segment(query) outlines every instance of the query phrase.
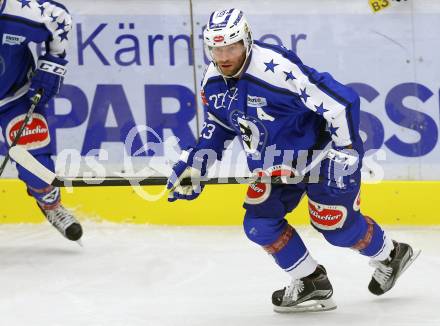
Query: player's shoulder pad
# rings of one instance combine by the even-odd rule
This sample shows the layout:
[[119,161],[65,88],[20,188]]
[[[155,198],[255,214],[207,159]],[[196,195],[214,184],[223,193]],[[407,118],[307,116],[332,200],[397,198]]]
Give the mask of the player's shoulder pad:
[[59,8],[64,10],[67,13],[69,13],[68,9],[61,3],[56,1],[50,0],[37,0],[37,1],[41,6],[44,3],[49,3]]
[[[35,0],[7,0],[2,14],[4,14],[12,16],[26,20],[26,21],[44,25],[52,32],[56,31],[58,25],[55,23],[59,20],[71,23],[71,18],[69,13],[65,6],[55,1]],[[56,18],[60,17],[60,19]]]
[[20,19],[21,18],[29,22],[37,23],[43,25],[45,18],[43,12],[44,8],[41,7],[42,3],[36,0],[7,0],[2,14],[4,14],[16,17]]
[[205,69],[203,77],[201,84],[201,87],[203,90],[209,80],[213,78],[217,78],[222,76],[220,74],[218,71],[213,62],[211,62]]
[[275,54],[273,55],[278,55],[288,60],[293,63],[298,64],[302,64],[302,62],[296,53],[282,45],[276,45],[262,42],[258,41],[254,41],[254,43],[255,47],[259,48],[263,48],[267,50],[268,52],[270,51]]
[[72,28],[72,18],[65,6],[55,1],[38,1],[42,4],[39,7],[41,14],[44,18],[44,22],[47,28],[52,34],[57,35],[65,33],[67,34]]
[[282,46],[274,45],[255,41],[252,47],[252,54],[251,61],[247,70],[246,71],[247,74],[269,85],[278,88],[286,89],[293,92],[297,92],[297,87],[296,82],[300,79],[307,78],[301,70],[303,64],[297,55],[292,51]]

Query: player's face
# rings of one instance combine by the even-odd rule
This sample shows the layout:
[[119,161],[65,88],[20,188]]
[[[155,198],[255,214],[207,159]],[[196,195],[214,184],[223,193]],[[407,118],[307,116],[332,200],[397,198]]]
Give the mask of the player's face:
[[240,41],[235,43],[228,45],[220,47],[215,47],[211,49],[211,53],[214,60],[217,64],[222,73],[227,76],[232,76],[236,74],[242,66],[246,57],[246,50],[244,45],[242,41]]

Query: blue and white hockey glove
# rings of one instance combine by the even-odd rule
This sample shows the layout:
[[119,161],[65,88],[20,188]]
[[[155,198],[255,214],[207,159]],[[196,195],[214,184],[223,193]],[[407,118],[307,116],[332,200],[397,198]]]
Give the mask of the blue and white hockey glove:
[[201,176],[206,174],[207,166],[207,160],[203,157],[196,156],[194,148],[189,148],[186,150],[182,151],[179,161],[174,165],[172,175],[168,178],[167,189],[170,190],[168,198],[168,202],[173,202],[179,199],[192,200],[198,197],[203,189],[205,187],[199,183],[195,182],[191,185],[180,185],[180,181],[186,178],[190,178],[194,180],[200,180]]
[[331,149],[328,151],[326,159],[322,162],[322,169],[327,185],[332,188],[335,188],[341,191],[350,191],[358,186],[359,180],[353,174],[358,170],[359,164],[359,155],[356,150],[345,147],[340,147],[333,145]]
[[43,95],[39,103],[40,106],[44,106],[56,95],[57,95],[62,85],[66,71],[65,65],[67,64],[67,60],[53,56],[49,54],[40,57],[37,63],[37,67],[31,80],[31,84],[28,92],[28,96],[31,100],[34,97],[38,90],[43,89]]

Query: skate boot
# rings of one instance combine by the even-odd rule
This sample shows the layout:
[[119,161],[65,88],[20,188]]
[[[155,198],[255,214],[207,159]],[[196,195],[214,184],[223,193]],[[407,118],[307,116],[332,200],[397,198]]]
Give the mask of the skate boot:
[[337,307],[332,298],[333,291],[332,286],[327,277],[326,271],[324,267],[319,264],[314,273],[301,279],[293,280],[291,284],[285,288],[274,292],[272,296],[272,302],[274,306],[274,311],[282,313],[287,312],[323,311],[332,310]]
[[45,207],[39,204],[38,205],[48,221],[66,238],[73,241],[77,241],[81,238],[82,234],[82,228],[80,224],[72,214],[67,210],[60,204],[50,207]]
[[407,244],[394,241],[393,240],[394,248],[390,255],[390,258],[384,261],[379,261],[371,260],[370,265],[377,268],[376,269],[370,282],[368,288],[370,292],[376,295],[381,295],[390,290],[394,285],[396,281],[405,270],[410,266],[420,253],[420,250],[413,251],[413,249]]

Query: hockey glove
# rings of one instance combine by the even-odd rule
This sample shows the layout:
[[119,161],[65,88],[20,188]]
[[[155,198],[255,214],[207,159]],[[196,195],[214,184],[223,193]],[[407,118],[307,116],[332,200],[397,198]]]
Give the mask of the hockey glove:
[[62,85],[66,70],[65,65],[68,62],[64,59],[55,57],[49,54],[40,57],[37,63],[37,68],[33,75],[28,93],[28,97],[31,99],[35,96],[38,90],[42,89],[44,92],[39,104],[40,106],[44,106],[48,103],[50,99],[57,95]]
[[327,185],[331,188],[346,192],[350,191],[357,187],[359,183],[359,178],[354,175],[357,171],[359,167],[359,156],[356,150],[344,147],[339,147],[334,145],[328,152],[326,159],[322,162],[322,173]]
[[168,202],[173,202],[179,199],[192,200],[198,197],[203,189],[205,187],[196,181],[191,185],[180,185],[180,181],[183,179],[188,178],[199,180],[203,174],[205,175],[207,168],[207,163],[203,157],[195,157],[195,151],[192,147],[183,151],[177,163],[173,167],[172,175],[168,178],[167,189],[170,190],[168,198]]

